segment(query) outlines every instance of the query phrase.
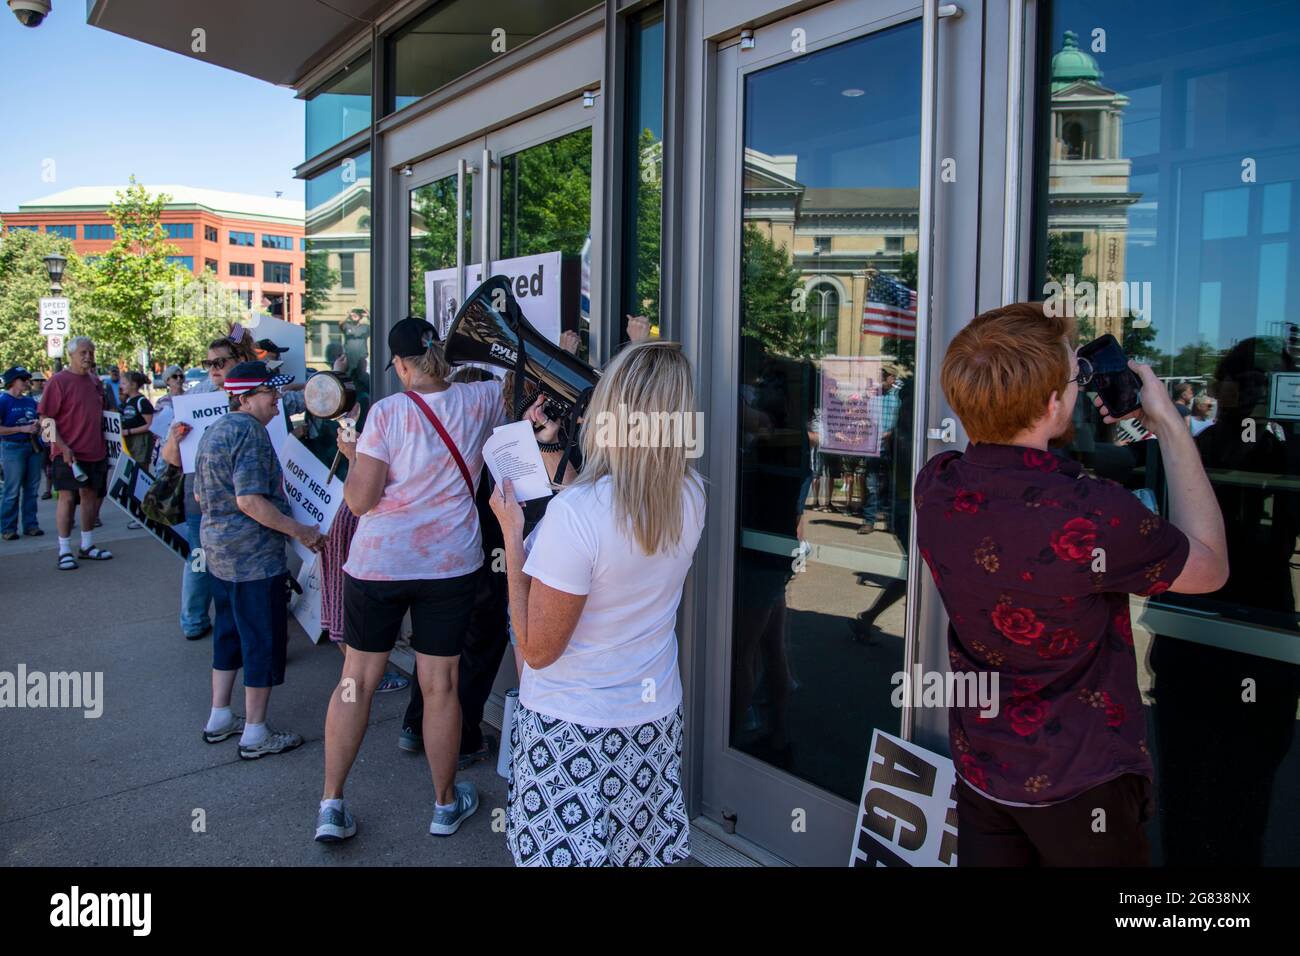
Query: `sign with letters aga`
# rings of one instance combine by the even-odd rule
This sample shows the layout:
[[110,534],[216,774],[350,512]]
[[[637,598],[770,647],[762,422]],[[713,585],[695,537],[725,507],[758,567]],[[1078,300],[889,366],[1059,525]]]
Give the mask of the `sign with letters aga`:
[[849,861],[850,866],[956,867],[957,859],[956,771],[951,760],[876,729],[872,738],[866,774]]

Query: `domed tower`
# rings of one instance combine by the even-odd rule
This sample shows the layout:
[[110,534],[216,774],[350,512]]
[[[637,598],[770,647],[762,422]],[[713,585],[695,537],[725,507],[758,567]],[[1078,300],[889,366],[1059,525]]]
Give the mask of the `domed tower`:
[[[1083,273],[1101,283],[1126,281],[1124,259],[1129,207],[1141,197],[1129,191],[1130,161],[1122,156],[1122,114],[1130,100],[1101,84],[1102,72],[1094,56],[1079,47],[1076,33],[1066,30],[1061,49],[1052,57],[1050,92],[1051,152],[1050,156],[1048,227],[1084,249]],[[1105,308],[1105,297],[1099,294],[1095,323],[1096,333],[1122,335],[1120,317]],[[1052,277],[1064,283],[1064,276]]]

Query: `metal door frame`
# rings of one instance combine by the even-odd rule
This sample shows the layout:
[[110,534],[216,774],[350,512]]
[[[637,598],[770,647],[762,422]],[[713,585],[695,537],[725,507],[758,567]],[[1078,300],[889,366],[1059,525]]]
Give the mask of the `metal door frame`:
[[[837,0],[752,30],[754,47],[744,50],[735,35],[718,38],[701,74],[709,97],[699,141],[710,143],[718,161],[702,170],[700,303],[712,326],[689,329],[700,349],[697,362],[711,374],[702,381],[702,402],[710,415],[711,446],[703,460],[711,485],[709,518],[686,608],[687,643],[704,676],[692,736],[703,783],[698,810],[715,819],[734,811],[736,833],[793,862],[826,865],[847,861],[857,805],[730,747],[728,729],[737,519],[736,400],[739,384],[738,286],[743,132],[743,83],[746,75],[806,54],[792,51],[792,29],[803,29],[807,54],[922,17],[922,157],[930,169],[921,178],[918,302],[919,315],[914,470],[940,447],[926,439],[935,402],[938,358],[951,331],[974,315],[981,164],[981,97],[983,12],[977,4],[940,19],[938,0],[927,0],[922,10],[912,3],[883,0]],[[909,565],[908,626],[904,663],[945,669],[942,610],[931,584],[914,561]],[[934,739],[947,713],[928,713],[921,728],[904,712],[904,735],[946,752]],[[956,181],[940,185],[939,166],[946,159],[955,159]],[[791,827],[797,811],[803,811],[804,831]],[[925,124],[934,123],[927,150]],[[699,575],[715,576],[701,588]]]

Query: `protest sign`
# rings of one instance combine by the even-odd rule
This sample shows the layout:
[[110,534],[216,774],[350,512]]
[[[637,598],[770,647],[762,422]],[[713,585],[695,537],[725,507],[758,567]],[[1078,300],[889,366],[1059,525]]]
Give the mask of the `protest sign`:
[[[511,290],[528,322],[551,341],[558,344],[561,331],[561,280],[562,254],[557,252],[493,261],[491,274],[508,276],[511,281]],[[455,268],[425,272],[426,315],[444,340],[450,324],[461,304],[456,297],[456,272]],[[483,281],[481,264],[465,266],[466,295],[472,293]]]
[[150,426],[150,432],[156,436],[161,441],[165,441],[174,418],[174,410],[168,406],[156,411]]
[[880,403],[871,401],[880,394],[884,358],[879,357],[827,357],[819,363],[821,382],[821,407],[820,452],[859,456],[879,456],[881,441]]
[[951,760],[877,729],[873,733],[867,769],[849,861],[849,866],[957,866],[956,772]]
[[169,526],[157,523],[146,516],[139,505],[153,483],[154,478],[127,455],[119,455],[109,485],[108,498],[131,517],[142,523],[147,531],[157,540],[183,560],[189,560],[191,550],[185,532],[186,528],[184,524]]
[[111,467],[121,456],[122,448],[122,430],[120,413],[112,411],[102,411],[103,431],[107,446],[107,461]]
[[[310,526],[319,526],[322,532],[328,532],[337,511],[343,500],[343,482],[336,477],[330,478],[328,468],[304,445],[295,437],[287,435],[279,455],[284,482],[284,488],[295,520]],[[312,565],[317,556],[294,538],[290,543],[305,565]]]
[[287,350],[279,359],[282,363],[279,371],[294,377],[294,382],[303,383],[306,377],[305,348],[305,327],[261,313],[255,313],[243,325],[250,333],[255,342],[266,339]]
[[223,390],[210,392],[182,394],[174,397],[172,403],[175,421],[190,425],[191,430],[180,442],[183,472],[193,474],[198,445],[202,434],[214,422],[229,412],[229,398]]
[[291,599],[290,610],[305,632],[314,643],[319,643],[322,638],[321,615],[321,574],[319,564],[319,556],[313,554],[310,561],[303,561],[296,578],[303,593],[295,593]]

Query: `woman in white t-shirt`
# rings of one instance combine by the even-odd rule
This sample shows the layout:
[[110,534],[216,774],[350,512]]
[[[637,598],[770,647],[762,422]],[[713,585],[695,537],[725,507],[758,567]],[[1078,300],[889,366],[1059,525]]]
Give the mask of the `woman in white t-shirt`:
[[552,498],[544,517],[525,545],[522,536],[523,516],[507,481],[491,501],[504,533],[512,626],[526,662],[511,735],[512,761],[508,795],[507,842],[518,865],[665,865],[688,856],[688,822],[679,778],[683,733],[675,622],[682,590],[705,519],[703,483],[687,460],[700,438],[689,363],[676,343],[656,341],[628,347],[611,362],[594,391],[581,436],[584,464],[578,479]]
[[360,518],[343,569],[344,641],[348,645],[341,681],[331,698],[325,729],[325,782],[315,839],[331,843],[354,835],[357,825],[343,802],[343,786],[365,733],[372,696],[380,682],[406,613],[410,613],[418,681],[424,696],[423,742],[435,789],[435,808],[430,833],[450,836],[479,806],[474,785],[456,780],[461,721],[456,679],[459,656],[474,605],[479,569],[484,561],[474,492],[483,464],[482,449],[493,428],[506,422],[500,382],[448,383],[449,368],[433,325],[420,318],[405,318],[394,325],[388,337],[392,365],[406,390],[379,400],[370,408],[364,429],[354,443],[340,430],[339,446],[350,461],[344,492],[347,507]]

